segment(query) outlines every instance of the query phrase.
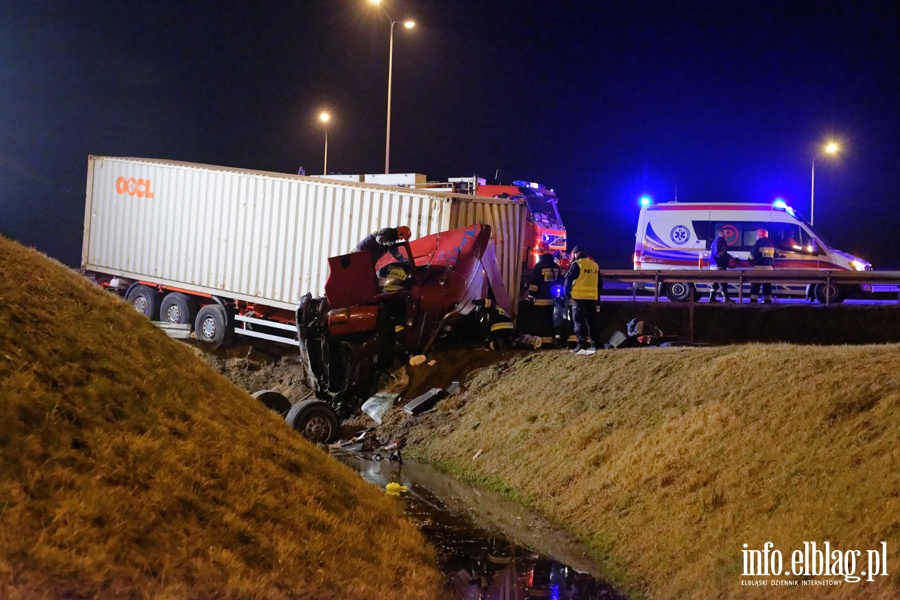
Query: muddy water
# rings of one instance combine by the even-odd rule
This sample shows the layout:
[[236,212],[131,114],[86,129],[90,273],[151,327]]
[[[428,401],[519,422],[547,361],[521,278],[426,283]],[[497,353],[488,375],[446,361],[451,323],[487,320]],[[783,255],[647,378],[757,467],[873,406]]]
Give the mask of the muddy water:
[[406,487],[397,500],[403,503],[408,517],[417,522],[428,539],[438,550],[440,567],[445,575],[448,598],[467,600],[551,598],[576,600],[621,599],[626,598],[590,574],[600,572],[600,566],[592,559],[565,533],[529,513],[526,509],[495,494],[455,480],[425,465],[372,460],[371,455],[337,451],[334,456],[360,473],[365,480],[384,490],[387,484],[396,483]]

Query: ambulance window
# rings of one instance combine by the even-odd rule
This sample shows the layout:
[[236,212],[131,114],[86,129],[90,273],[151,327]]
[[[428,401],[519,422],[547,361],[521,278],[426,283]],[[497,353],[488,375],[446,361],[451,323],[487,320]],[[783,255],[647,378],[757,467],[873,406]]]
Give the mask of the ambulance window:
[[804,243],[803,233],[799,225],[790,223],[773,223],[770,231],[770,235],[776,247],[781,250],[797,252],[802,251]]
[[745,222],[741,224],[742,226],[742,239],[741,248],[747,250],[751,249],[757,240],[756,230],[761,228],[765,229],[771,233],[771,223],[759,222]]
[[713,232],[710,228],[710,222],[703,220],[693,220],[692,224],[695,234],[698,240],[706,240],[706,247],[709,248],[714,237]]
[[[739,249],[741,245],[741,224],[734,222],[713,222],[711,230],[713,240],[715,237],[715,232],[718,227],[722,227],[725,239],[730,249]],[[710,247],[712,241],[710,239]]]

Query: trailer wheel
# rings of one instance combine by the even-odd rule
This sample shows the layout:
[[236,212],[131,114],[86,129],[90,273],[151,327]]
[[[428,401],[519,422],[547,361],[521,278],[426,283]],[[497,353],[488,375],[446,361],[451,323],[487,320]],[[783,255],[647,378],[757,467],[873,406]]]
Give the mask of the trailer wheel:
[[815,296],[819,303],[824,304],[838,304],[842,303],[846,295],[846,291],[841,285],[821,283],[815,286]]
[[144,285],[137,285],[130,289],[126,296],[126,301],[132,305],[136,311],[144,315],[153,321],[157,320],[159,315],[159,295],[156,290]]
[[201,308],[198,313],[195,322],[195,334],[198,341],[211,344],[217,349],[231,340],[232,331],[228,321],[228,317],[224,307],[218,304],[210,304]]
[[339,420],[334,410],[326,403],[320,400],[305,400],[294,405],[286,415],[286,423],[311,441],[317,443],[329,443],[337,438],[339,431]]
[[284,417],[291,410],[292,406],[289,400],[282,394],[273,390],[263,390],[252,393],[252,397],[260,401],[263,405]]
[[667,284],[665,293],[668,299],[673,302],[685,302],[689,300],[693,294],[696,299],[694,285],[686,282],[672,282]]
[[171,292],[164,297],[160,306],[160,320],[172,324],[193,324],[198,311],[196,300],[182,293],[176,292]]

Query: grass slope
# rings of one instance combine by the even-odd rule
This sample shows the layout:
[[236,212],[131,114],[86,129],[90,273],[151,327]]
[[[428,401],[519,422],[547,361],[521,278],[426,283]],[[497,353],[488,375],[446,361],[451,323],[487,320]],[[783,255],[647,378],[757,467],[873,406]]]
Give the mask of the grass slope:
[[186,346],[169,339],[129,306],[44,256],[0,237],[0,570],[0,598],[326,598],[437,598],[439,581],[432,551],[394,502],[288,429],[283,421],[197,359]]
[[[900,596],[900,355],[899,346],[804,347],[781,344],[701,348],[639,349],[599,352],[589,358],[552,350],[475,373],[461,399],[444,401],[436,415],[413,428],[408,441],[419,454],[468,477],[505,489],[570,528],[609,561],[609,576],[639,596],[659,598],[750,598],[775,597],[896,598]],[[750,588],[741,586],[743,544],[758,550],[769,540],[783,553],[788,568],[792,552],[806,541],[826,542],[843,551],[877,549],[887,541],[889,577],[831,588]]]

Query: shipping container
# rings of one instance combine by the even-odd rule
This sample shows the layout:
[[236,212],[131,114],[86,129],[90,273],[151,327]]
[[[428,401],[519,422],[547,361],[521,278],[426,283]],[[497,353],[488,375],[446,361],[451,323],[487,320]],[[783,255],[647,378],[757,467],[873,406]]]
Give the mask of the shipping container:
[[[523,202],[327,179],[167,160],[90,156],[88,162],[82,265],[85,273],[127,295],[137,284],[153,290],[161,297],[146,296],[149,317],[158,315],[162,294],[174,291],[202,306],[203,298],[246,306],[235,318],[251,325],[271,309],[291,314],[304,294],[322,295],[328,273],[328,257],[346,254],[368,233],[384,227],[406,225],[412,230],[412,239],[476,223],[490,225],[503,279],[514,307],[519,294],[527,210]],[[183,297],[175,297],[168,307],[196,313],[194,304],[186,305]],[[237,331],[260,338],[269,335]]]

